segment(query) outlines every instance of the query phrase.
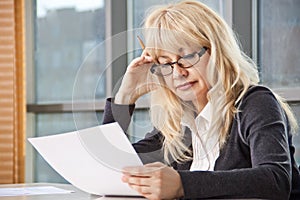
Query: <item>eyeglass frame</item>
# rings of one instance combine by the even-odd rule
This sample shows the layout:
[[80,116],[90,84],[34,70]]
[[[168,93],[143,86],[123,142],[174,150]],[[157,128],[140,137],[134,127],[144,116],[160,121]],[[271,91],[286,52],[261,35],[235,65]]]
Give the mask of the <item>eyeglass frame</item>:
[[[172,74],[174,69],[174,64],[178,64],[179,67],[182,68],[187,69],[185,68],[190,68],[197,64],[200,60],[200,59],[205,53],[208,49],[207,47],[202,47],[200,51],[198,52],[197,52],[180,57],[177,61],[169,63],[163,64],[153,64],[150,69],[150,72],[153,74],[160,76],[168,76]],[[193,56],[197,54],[199,57],[198,61],[191,65],[186,67],[179,64],[178,63],[181,60],[179,59],[184,59],[186,57]],[[165,75],[157,73],[155,70],[156,67],[162,66],[163,65],[169,65],[171,68],[172,69],[171,72]]]

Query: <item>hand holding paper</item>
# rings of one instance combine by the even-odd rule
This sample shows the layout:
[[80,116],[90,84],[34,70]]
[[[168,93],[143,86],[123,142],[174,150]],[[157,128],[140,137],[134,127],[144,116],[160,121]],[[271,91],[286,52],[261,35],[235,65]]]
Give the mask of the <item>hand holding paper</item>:
[[99,195],[128,195],[137,196],[139,194],[133,190],[126,184],[121,181],[122,174],[121,172],[123,167],[130,166],[137,166],[142,165],[141,161],[123,131],[117,123],[112,123],[67,133],[42,137],[28,139],[30,142],[47,162],[62,176],[73,185],[86,192]]

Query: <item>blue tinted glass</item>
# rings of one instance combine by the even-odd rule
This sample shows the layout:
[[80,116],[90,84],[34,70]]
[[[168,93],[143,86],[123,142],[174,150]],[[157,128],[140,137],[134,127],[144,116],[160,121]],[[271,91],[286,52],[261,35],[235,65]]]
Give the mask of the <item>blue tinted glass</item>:
[[300,0],[273,0],[271,1],[263,0],[259,2],[259,12],[259,57],[261,69],[261,77],[263,83],[271,87],[292,87],[300,85],[300,58],[299,54],[300,44],[300,11],[299,13],[300,4]]
[[[91,1],[93,0],[83,1],[55,1],[37,0],[36,7],[37,12],[35,24],[36,35],[35,46],[35,60],[36,86],[36,99],[37,103],[52,102],[71,101],[74,92],[76,96],[76,100],[87,100],[105,97],[105,79],[105,46],[103,42],[105,38],[105,12],[103,0]],[[79,80],[81,84],[76,84]]]

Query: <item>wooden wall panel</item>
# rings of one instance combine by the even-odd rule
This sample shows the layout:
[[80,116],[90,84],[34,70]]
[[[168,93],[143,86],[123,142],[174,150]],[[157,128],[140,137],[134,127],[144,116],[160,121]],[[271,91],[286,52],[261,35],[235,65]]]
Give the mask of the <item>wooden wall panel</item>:
[[24,4],[23,0],[1,0],[0,3],[0,183],[15,183],[24,182],[24,161],[25,111],[25,91],[24,72],[25,68],[24,61],[25,61],[24,56]]

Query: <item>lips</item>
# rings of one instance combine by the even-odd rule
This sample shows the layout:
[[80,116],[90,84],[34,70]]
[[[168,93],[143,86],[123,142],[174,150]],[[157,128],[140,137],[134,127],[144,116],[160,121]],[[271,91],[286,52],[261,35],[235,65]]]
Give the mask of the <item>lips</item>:
[[191,88],[196,82],[197,81],[190,81],[192,82],[187,82],[176,86],[176,89],[181,90],[186,90]]

